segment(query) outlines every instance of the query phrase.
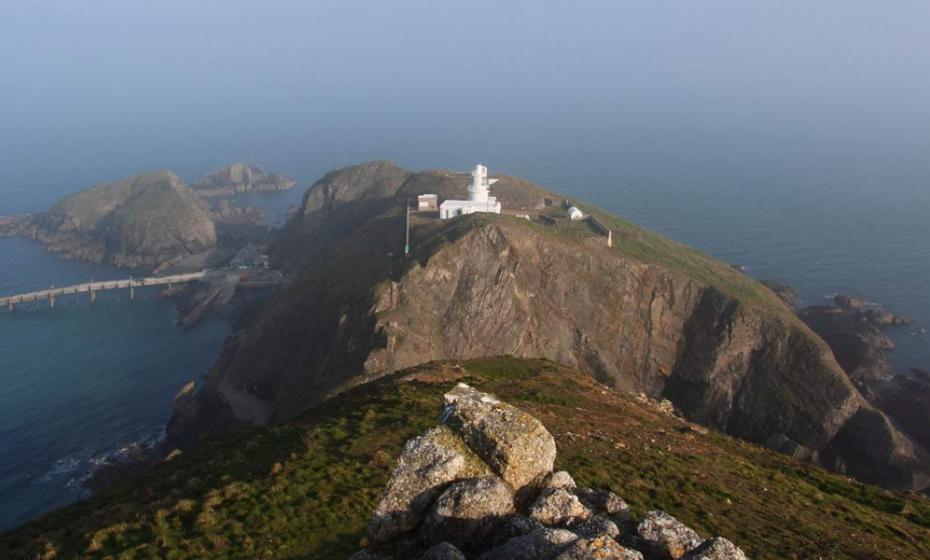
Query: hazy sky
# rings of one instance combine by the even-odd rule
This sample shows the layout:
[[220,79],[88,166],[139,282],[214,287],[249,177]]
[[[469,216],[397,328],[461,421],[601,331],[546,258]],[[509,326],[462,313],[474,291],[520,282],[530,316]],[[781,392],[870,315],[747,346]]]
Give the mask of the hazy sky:
[[874,161],[874,169],[930,178],[930,1],[912,1],[616,1],[309,1],[81,1],[1,0],[0,13],[0,165],[27,176],[64,165],[111,166],[101,174],[142,166],[162,166],[200,173],[204,160],[220,163],[237,157],[274,159],[280,166],[295,167],[309,153],[341,161],[382,155],[425,166],[424,159],[456,159],[465,146],[473,146],[474,155],[514,151],[526,157],[557,158],[565,152],[612,154],[631,165],[661,151],[668,157],[641,168],[637,179],[668,168],[676,176],[701,162],[741,161],[777,167],[781,161],[804,166],[804,154],[812,150],[839,167]]

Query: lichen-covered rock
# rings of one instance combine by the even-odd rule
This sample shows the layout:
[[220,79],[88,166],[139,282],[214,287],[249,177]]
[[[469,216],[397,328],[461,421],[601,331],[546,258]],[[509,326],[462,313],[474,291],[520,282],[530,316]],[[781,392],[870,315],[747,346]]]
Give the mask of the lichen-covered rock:
[[730,541],[721,537],[714,537],[705,541],[699,546],[685,555],[683,560],[748,560],[748,556],[738,547]]
[[544,476],[551,472],[556,454],[555,441],[543,424],[529,414],[461,383],[446,395],[442,418],[444,423],[458,433],[473,451],[492,467],[494,471],[517,492],[534,483],[541,482]]
[[564,489],[545,489],[530,509],[530,517],[543,524],[550,527],[565,526],[572,526],[588,519],[592,516],[592,512],[575,495]]
[[466,560],[465,556],[460,550],[450,543],[446,542],[442,542],[428,549],[421,558],[421,560]]
[[574,492],[585,506],[593,511],[605,514],[621,522],[629,519],[630,510],[628,504],[621,498],[611,491],[602,489],[578,488]]
[[592,538],[604,535],[615,538],[621,533],[616,523],[611,520],[599,515],[596,515],[583,522],[576,527],[573,527],[573,531],[581,537]]
[[558,555],[555,560],[644,560],[640,552],[622,547],[618,543],[608,536],[600,536],[592,539],[585,538],[579,539]]
[[436,427],[409,441],[404,448],[379,504],[367,528],[367,535],[372,543],[379,543],[399,534],[413,529],[418,525],[423,513],[448,484],[471,471],[480,472],[480,462],[469,456],[469,452],[458,438],[445,427]]
[[648,557],[656,559],[678,559],[701,544],[703,539],[694,531],[667,513],[659,510],[647,512],[637,528],[637,532],[647,545],[649,549]]
[[569,473],[565,471],[558,471],[551,474],[545,481],[543,485],[545,488],[564,489],[572,489],[576,488],[576,483]]
[[563,550],[578,539],[577,535],[567,530],[561,529],[541,529],[526,535],[512,539],[503,545],[492,549],[481,556],[479,560],[548,560],[553,558]]
[[422,524],[421,531],[422,540],[429,543],[447,541],[457,546],[473,546],[491,537],[507,518],[515,512],[513,497],[508,486],[497,477],[487,477],[462,480],[451,485],[438,497]]

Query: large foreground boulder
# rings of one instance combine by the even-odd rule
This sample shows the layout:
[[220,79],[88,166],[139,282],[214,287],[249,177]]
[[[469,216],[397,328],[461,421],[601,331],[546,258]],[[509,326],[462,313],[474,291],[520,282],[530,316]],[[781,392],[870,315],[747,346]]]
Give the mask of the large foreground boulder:
[[445,405],[442,415],[443,423],[454,431],[506,482],[517,492],[534,483],[541,483],[543,478],[552,471],[556,453],[555,441],[546,428],[534,417],[489,395],[480,392],[464,384],[460,384],[445,395]]

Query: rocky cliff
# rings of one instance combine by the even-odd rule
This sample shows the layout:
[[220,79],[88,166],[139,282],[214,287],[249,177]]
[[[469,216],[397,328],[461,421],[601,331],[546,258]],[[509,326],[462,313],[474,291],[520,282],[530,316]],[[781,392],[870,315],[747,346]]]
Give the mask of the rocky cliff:
[[[408,173],[388,164],[374,163],[332,173],[309,192],[303,213],[277,242],[279,260],[305,263],[301,276],[278,296],[222,355],[199,399],[197,420],[172,423],[171,435],[180,441],[230,422],[264,423],[286,419],[344,388],[429,359],[501,355],[544,357],[573,366],[616,388],[670,399],[681,412],[693,420],[866,480],[898,488],[925,486],[925,451],[902,435],[860,396],[827,347],[770,291],[727,265],[587,206],[581,206],[613,229],[614,247],[580,222],[560,223],[554,216],[539,223],[515,217],[479,215],[443,222],[421,217],[413,219],[413,258],[403,259],[404,227],[403,201],[419,193],[436,192],[443,196],[464,195],[468,177],[448,172]],[[556,196],[517,179],[504,177],[494,188],[508,210],[545,213]]]
[[212,172],[202,179],[194,183],[191,187],[203,196],[225,196],[250,191],[279,191],[288,190],[294,187],[295,181],[289,177],[279,174],[267,174],[261,166],[250,164],[236,163]]
[[93,187],[62,199],[45,212],[31,217],[14,228],[8,228],[7,233],[33,238],[45,244],[50,251],[61,253],[68,257],[95,262],[109,262],[118,266],[152,268],[173,260],[209,251],[216,245],[217,239],[214,222],[205,204],[170,171],[159,171]]

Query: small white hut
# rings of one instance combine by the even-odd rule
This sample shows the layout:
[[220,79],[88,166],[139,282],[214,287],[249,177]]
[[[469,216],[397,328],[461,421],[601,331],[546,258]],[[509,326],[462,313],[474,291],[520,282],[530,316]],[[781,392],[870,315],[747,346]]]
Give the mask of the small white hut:
[[567,216],[570,220],[575,221],[584,219],[584,215],[582,211],[575,206],[571,206],[567,211]]

